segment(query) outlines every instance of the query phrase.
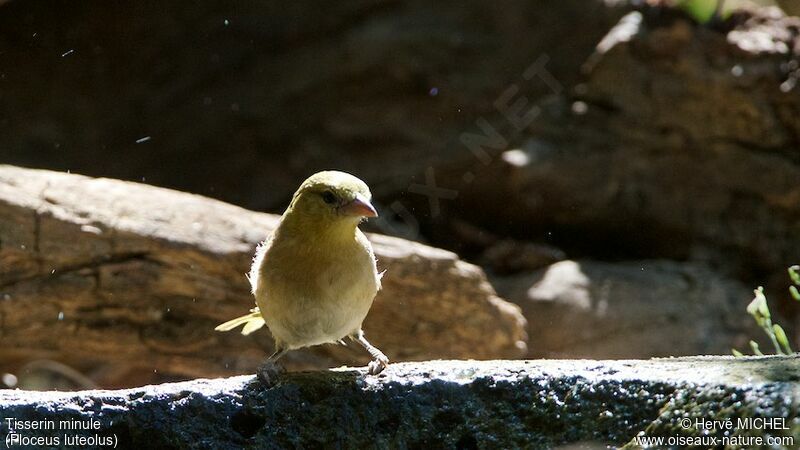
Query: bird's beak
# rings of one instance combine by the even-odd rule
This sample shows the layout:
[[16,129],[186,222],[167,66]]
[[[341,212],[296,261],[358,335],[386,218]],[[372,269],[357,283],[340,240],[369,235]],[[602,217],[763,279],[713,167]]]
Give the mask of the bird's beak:
[[365,197],[360,194],[357,194],[355,200],[343,205],[339,209],[340,213],[345,215],[365,217],[377,217],[378,213],[369,201]]

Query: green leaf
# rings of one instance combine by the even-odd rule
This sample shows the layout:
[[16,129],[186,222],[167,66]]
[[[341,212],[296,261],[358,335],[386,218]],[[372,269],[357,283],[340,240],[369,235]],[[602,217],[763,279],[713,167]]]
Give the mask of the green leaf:
[[752,316],[758,318],[756,317],[760,316],[759,311],[760,309],[759,304],[760,300],[759,297],[754,297],[748,305],[746,309],[747,313]]
[[795,300],[800,301],[800,293],[797,288],[796,286],[790,286],[789,289],[790,294]]
[[714,18],[715,12],[719,15],[718,19],[727,19],[736,8],[741,6],[746,1],[726,0],[678,0],[677,5],[696,21],[703,24],[708,22]]
[[763,293],[763,287],[760,287],[754,291],[754,297],[747,307],[747,311],[755,320],[759,326],[764,327],[766,322],[770,317],[770,312],[766,302],[766,298]]
[[762,352],[760,351],[759,346],[756,342],[751,340],[750,343],[751,348],[756,355],[760,356],[764,356]]
[[789,266],[788,271],[789,275],[791,279],[794,284],[800,286],[800,265],[794,265],[790,267]]
[[766,298],[763,293],[763,287],[759,287],[759,291],[755,296],[760,297],[759,306],[759,313],[767,319],[770,319],[771,317],[770,311],[768,307]]
[[681,0],[679,3],[679,7],[687,13],[699,23],[707,23],[712,18],[716,8],[717,0]]
[[732,354],[736,357],[744,357],[744,354],[739,351],[735,349],[732,349]]
[[793,352],[790,345],[786,334],[782,327],[778,324],[774,324],[773,328],[775,336],[778,342],[785,352],[787,354],[792,354]]

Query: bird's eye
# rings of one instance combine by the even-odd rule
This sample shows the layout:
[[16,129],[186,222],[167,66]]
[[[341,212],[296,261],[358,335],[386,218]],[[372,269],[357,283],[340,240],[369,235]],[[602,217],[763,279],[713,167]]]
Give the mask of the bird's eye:
[[322,198],[324,202],[328,204],[332,204],[336,203],[337,199],[334,193],[330,191],[324,191],[322,194]]

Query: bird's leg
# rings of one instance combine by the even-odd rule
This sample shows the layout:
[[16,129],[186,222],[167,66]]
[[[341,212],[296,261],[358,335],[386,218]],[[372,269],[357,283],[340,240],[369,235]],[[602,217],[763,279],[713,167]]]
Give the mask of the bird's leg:
[[258,368],[257,373],[258,378],[265,386],[270,387],[274,386],[281,374],[285,372],[283,366],[277,364],[278,359],[288,352],[289,350],[276,345],[276,349],[274,353],[268,357],[266,361]]
[[277,362],[277,360],[287,353],[289,350],[284,348],[278,347],[276,347],[276,349],[273,353],[273,354],[268,357],[267,362],[272,362],[273,364]]
[[359,330],[358,333],[351,337],[361,345],[369,352],[373,359],[368,366],[369,373],[373,375],[377,375],[385,369],[389,361],[388,357],[382,352],[367,341],[362,330]]

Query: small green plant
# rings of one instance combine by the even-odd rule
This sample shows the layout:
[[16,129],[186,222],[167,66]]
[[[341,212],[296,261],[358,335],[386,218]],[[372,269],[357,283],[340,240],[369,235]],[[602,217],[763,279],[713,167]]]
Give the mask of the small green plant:
[[[762,328],[769,338],[777,355],[789,355],[794,353],[784,330],[779,324],[773,324],[770,311],[763,291],[763,287],[759,287],[754,290],[755,297],[747,307],[747,311],[754,319],[758,325]],[[789,266],[788,273],[793,284],[789,288],[790,295],[797,301],[800,301],[800,292],[797,287],[800,286],[800,265]],[[751,340],[750,345],[754,354],[764,356],[755,340]],[[740,351],[733,349],[732,351],[735,356],[745,356]]]
[[727,9],[725,6],[725,0],[678,0],[677,5],[699,23],[703,24],[707,23],[715,17],[722,18],[723,13],[727,15],[729,12],[729,4]]
[[796,6],[788,6],[796,4],[796,0],[675,0],[674,3],[696,21],[701,24],[706,24],[713,20],[723,20],[729,17],[733,11],[743,8],[752,7],[755,5],[766,6],[773,6],[780,5],[788,14],[792,15],[795,10]]

